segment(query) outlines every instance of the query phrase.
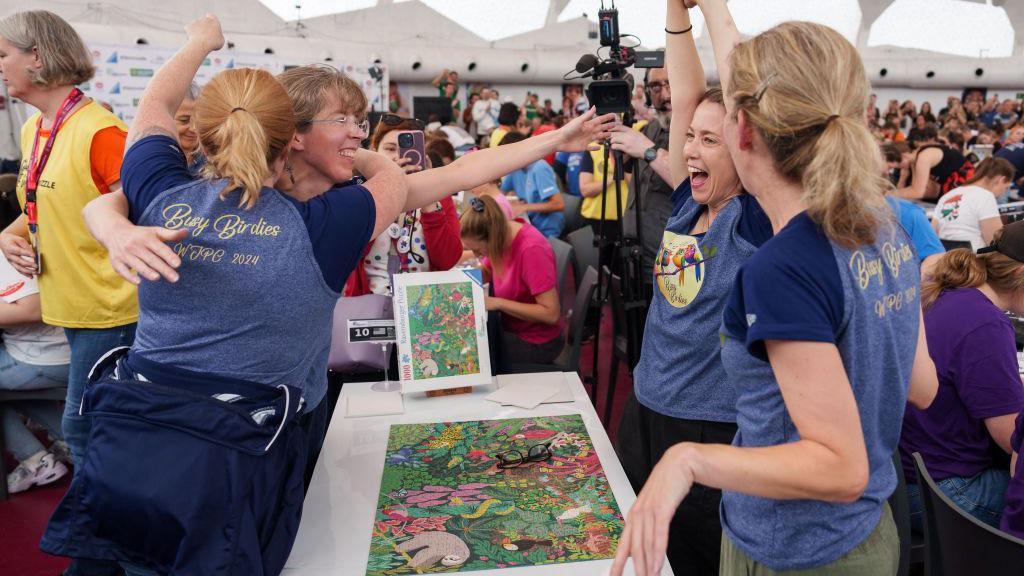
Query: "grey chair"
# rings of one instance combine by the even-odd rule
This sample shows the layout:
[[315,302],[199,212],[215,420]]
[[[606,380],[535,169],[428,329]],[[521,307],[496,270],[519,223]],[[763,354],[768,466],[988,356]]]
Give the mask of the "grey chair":
[[900,561],[897,576],[908,576],[912,564],[924,564],[924,546],[923,535],[912,531],[909,506],[909,500],[907,492],[904,472],[899,450],[893,455],[893,462],[897,476],[897,486],[893,493],[888,500],[895,522],[900,542]]
[[[34,390],[17,391],[9,390],[0,390],[0,404],[11,402],[31,400],[44,400],[63,401],[66,399],[67,391],[66,387],[59,387],[55,388],[50,388]],[[6,476],[0,480],[0,501],[8,499]],[[0,452],[5,448],[5,440],[2,426],[0,426]]]
[[597,287],[598,275],[597,270],[591,267],[586,270],[578,284],[576,296],[572,310],[568,313],[568,326],[566,338],[566,345],[559,357],[551,364],[529,364],[509,362],[505,362],[505,369],[502,373],[525,373],[559,371],[564,372],[579,372],[579,363],[584,322],[589,312],[594,305],[594,293]]
[[563,191],[562,196],[564,204],[563,211],[564,221],[562,233],[563,237],[585,226],[581,213],[582,198],[568,194]]
[[547,238],[554,252],[556,263],[558,292],[560,299],[565,293],[565,283],[568,267],[573,258],[574,248],[569,244],[556,238]]
[[918,477],[925,519],[925,571],[928,576],[965,576],[1017,574],[1024,565],[1024,541],[994,528],[976,519],[962,510],[944,493],[940,490],[930,475],[919,453],[913,453],[913,457]]
[[594,243],[595,236],[591,227],[587,226],[570,233],[566,238],[567,242],[573,247],[574,260],[573,262],[575,279],[578,285],[588,267],[599,270],[599,252]]

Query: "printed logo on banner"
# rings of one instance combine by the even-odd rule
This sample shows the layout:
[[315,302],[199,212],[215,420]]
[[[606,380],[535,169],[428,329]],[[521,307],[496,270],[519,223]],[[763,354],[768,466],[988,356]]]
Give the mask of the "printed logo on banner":
[[137,55],[133,56],[122,54],[119,57],[120,60],[129,61],[147,61],[147,58],[144,56],[139,56]]
[[209,66],[211,65],[211,61],[208,57],[207,59],[205,59],[202,65],[203,66]]
[[225,64],[225,69],[234,69],[235,67],[235,63],[234,59],[230,59],[226,65]]
[[[118,95],[121,94],[121,85],[118,81],[118,83],[115,83],[113,87],[109,90],[108,94],[114,94]],[[97,85],[98,88],[102,88],[102,87],[98,82]]]
[[107,63],[117,64],[119,61],[118,52],[115,51],[111,53],[111,54],[107,59]]
[[144,68],[130,68],[130,75],[133,77],[151,77],[154,75],[154,71],[152,69]]
[[128,75],[126,73],[120,70],[113,68],[107,67],[105,73],[106,76],[115,77],[119,77]]

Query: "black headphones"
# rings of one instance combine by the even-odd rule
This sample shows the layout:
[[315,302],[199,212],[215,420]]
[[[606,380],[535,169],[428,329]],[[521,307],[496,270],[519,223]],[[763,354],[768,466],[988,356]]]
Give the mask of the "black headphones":
[[645,69],[644,81],[644,85],[643,90],[645,98],[645,106],[650,109],[653,105],[651,92],[649,86],[649,80],[650,68]]

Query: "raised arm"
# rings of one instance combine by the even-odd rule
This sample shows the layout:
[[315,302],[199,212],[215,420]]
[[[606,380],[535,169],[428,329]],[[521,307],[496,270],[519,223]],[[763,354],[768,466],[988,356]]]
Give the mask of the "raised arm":
[[175,137],[177,131],[174,115],[183,100],[196,73],[210,52],[220,49],[225,43],[219,20],[210,13],[186,26],[188,41],[175,55],[158,70],[147,86],[139,103],[136,114],[128,133],[128,144],[125,148],[126,152],[134,142],[148,135],[157,134],[164,134]]
[[687,6],[697,5],[701,8],[713,46],[719,80],[725,97],[725,104],[728,112],[732,113],[732,103],[729,94],[728,84],[730,72],[729,57],[734,47],[741,41],[741,37],[729,10],[725,0],[684,0]]
[[376,207],[376,219],[372,238],[379,236],[395,219],[406,203],[409,187],[405,173],[395,162],[381,154],[364,149],[358,149],[355,158],[355,169],[367,179],[364,185],[373,197]]
[[512,144],[480,150],[465,156],[446,166],[407,175],[409,188],[404,210],[412,210],[427,206],[461,190],[468,190],[487,182],[495,180],[559,150],[570,151],[586,150],[592,141],[605,139],[616,122],[616,115],[610,114],[595,118],[595,108],[559,129]]
[[666,65],[670,84],[672,88],[672,128],[670,135],[669,150],[674,152],[668,155],[671,178],[670,183],[674,190],[689,176],[685,156],[682,152],[686,142],[687,133],[699,101],[706,89],[705,74],[696,49],[688,8],[694,4],[693,0],[668,0],[666,30],[676,32],[691,29],[685,33],[667,33],[666,38]]
[[445,68],[440,72],[432,79],[431,84],[435,87],[439,87],[443,79],[449,74],[449,69]]

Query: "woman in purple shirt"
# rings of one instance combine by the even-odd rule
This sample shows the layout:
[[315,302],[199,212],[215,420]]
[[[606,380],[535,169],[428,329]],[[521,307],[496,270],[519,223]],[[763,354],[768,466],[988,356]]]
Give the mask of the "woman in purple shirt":
[[1024,447],[1024,411],[1017,418],[1014,432],[1011,441],[1013,448],[1013,454],[1011,466],[1011,478],[1005,496],[1005,505],[1000,528],[1004,531],[1019,538],[1024,538],[1024,461],[1018,456]]
[[938,262],[931,277],[921,288],[928,348],[936,366],[940,384],[936,399],[926,411],[908,407],[904,419],[900,447],[911,503],[913,525],[920,530],[920,497],[911,455],[920,452],[930,473],[940,488],[965,511],[994,527],[999,527],[1009,475],[1005,468],[994,464],[991,451],[994,444],[1009,455],[1015,418],[1024,407],[1024,390],[1019,373],[1014,331],[1004,311],[1024,314],[1024,221],[1006,227],[991,246],[981,249],[977,255],[965,249],[950,251]]

